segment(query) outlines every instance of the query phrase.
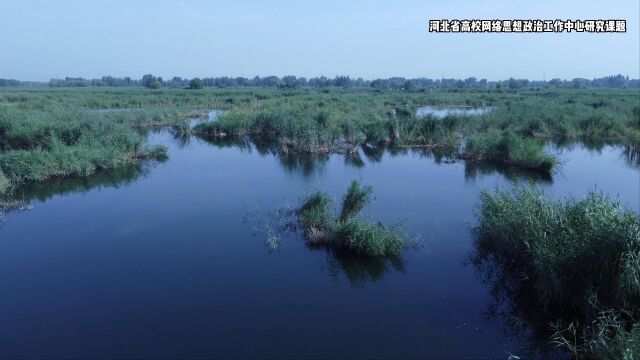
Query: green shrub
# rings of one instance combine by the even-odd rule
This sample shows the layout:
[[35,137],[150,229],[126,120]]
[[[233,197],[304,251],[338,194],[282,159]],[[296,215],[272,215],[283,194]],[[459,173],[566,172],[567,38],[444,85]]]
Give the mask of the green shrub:
[[203,81],[199,78],[192,78],[189,83],[189,87],[192,89],[201,89],[205,86],[204,85]]

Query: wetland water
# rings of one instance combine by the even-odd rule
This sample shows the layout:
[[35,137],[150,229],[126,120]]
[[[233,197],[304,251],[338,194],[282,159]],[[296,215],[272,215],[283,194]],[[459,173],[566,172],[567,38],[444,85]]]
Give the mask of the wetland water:
[[[429,154],[414,150],[392,151],[370,149],[355,156],[277,156],[253,144],[211,143],[195,137],[176,139],[165,130],[149,134],[149,143],[169,146],[169,161],[140,170],[135,168],[103,173],[81,181],[63,180],[24,189],[20,196],[32,201],[33,211],[8,214],[5,224],[0,227],[0,285],[5,292],[0,299],[0,354],[5,357],[333,357],[506,358],[524,345],[497,319],[488,319],[485,312],[492,302],[488,288],[464,262],[472,247],[470,230],[480,189],[507,188],[515,180],[529,180],[529,174],[506,169],[463,162],[444,164]],[[308,249],[300,235],[276,232],[282,241],[275,251],[264,245],[269,227],[277,228],[274,211],[296,205],[303,194],[320,189],[339,199],[354,178],[373,187],[375,199],[362,214],[389,224],[400,223],[411,237],[420,236],[422,247],[408,250],[399,262],[353,260],[319,249]],[[621,148],[606,146],[596,150],[577,145],[556,149],[563,164],[553,178],[536,180],[554,196],[582,196],[595,187],[618,197],[628,207],[640,212],[640,177],[638,168],[626,161]]]
[[455,107],[425,106],[417,108],[416,115],[420,117],[431,115],[437,118],[443,118],[449,115],[455,115],[459,116],[464,115],[481,115],[487,113],[493,109],[490,107]]

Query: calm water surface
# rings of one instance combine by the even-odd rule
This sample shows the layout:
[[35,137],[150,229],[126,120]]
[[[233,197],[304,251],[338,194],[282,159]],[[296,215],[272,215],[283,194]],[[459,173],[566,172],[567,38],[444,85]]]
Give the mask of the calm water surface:
[[486,113],[492,110],[492,107],[450,107],[422,106],[417,109],[416,113],[417,117],[431,115],[437,118],[443,118],[449,115],[454,115],[458,116],[465,115],[481,115]]
[[207,116],[205,117],[189,119],[189,127],[192,128],[201,123],[212,122],[216,120],[217,116],[223,113],[225,111],[221,110],[218,110],[214,109],[212,110],[208,110],[207,112]]
[[[497,319],[488,319],[485,313],[491,302],[487,287],[464,261],[471,249],[470,227],[474,221],[474,206],[482,189],[507,188],[515,181],[531,179],[530,174],[485,165],[440,163],[435,157],[415,151],[393,152],[370,149],[355,156],[333,155],[325,157],[276,156],[256,145],[213,144],[197,138],[173,139],[166,130],[150,135],[150,143],[169,145],[170,160],[157,166],[106,173],[81,181],[62,181],[25,189],[22,195],[35,206],[33,211],[9,214],[0,231],[0,285],[4,292],[0,300],[0,357],[64,357],[337,357],[506,358],[524,345]],[[277,232],[281,247],[271,251],[265,244],[267,229],[278,229],[277,211],[295,205],[303,194],[320,189],[339,199],[354,178],[374,187],[375,199],[364,211],[362,216],[402,225],[409,235],[420,238],[423,246],[409,250],[400,262],[353,260],[308,247],[297,234]],[[570,194],[580,197],[595,188],[617,196],[626,206],[640,212],[640,171],[627,163],[620,148],[606,146],[594,151],[578,145],[556,150],[564,163],[552,179],[537,177],[537,181],[556,197]]]

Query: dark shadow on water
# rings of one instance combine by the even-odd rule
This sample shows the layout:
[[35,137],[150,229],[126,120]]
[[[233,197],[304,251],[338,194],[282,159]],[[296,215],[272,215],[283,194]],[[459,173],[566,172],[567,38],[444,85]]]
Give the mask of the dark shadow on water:
[[476,263],[472,262],[480,278],[489,286],[491,302],[484,313],[487,321],[492,322],[497,321],[502,323],[505,336],[516,339],[524,346],[516,352],[522,358],[541,358],[546,359],[563,358],[550,348],[548,344],[552,333],[548,319],[539,318],[539,304],[535,301],[535,297],[519,288],[517,274],[509,274],[509,270],[501,264]]
[[307,178],[318,173],[322,173],[330,156],[323,154],[290,153],[285,153],[283,154],[275,154],[283,168],[288,172],[291,173],[301,172],[303,176]]
[[354,152],[350,152],[345,154],[344,159],[346,165],[356,168],[362,168],[366,165],[362,158],[360,154],[360,151],[356,151]]
[[640,144],[628,144],[624,146],[623,152],[623,156],[628,166],[636,168],[640,168]]
[[[292,173],[300,172],[303,176],[308,177],[323,171],[327,163],[332,155],[321,153],[282,152],[277,144],[255,137],[226,137],[222,138],[202,138],[208,144],[221,148],[230,148],[235,147],[250,152],[254,149],[263,156],[272,156],[278,159],[280,163],[287,172]],[[411,155],[419,158],[430,159],[437,164],[447,164],[461,162],[457,158],[456,150],[451,148],[408,146],[400,147],[387,144],[365,144],[355,151],[333,155],[343,157],[345,165],[356,168],[362,168],[372,163],[380,163],[386,155],[391,158]],[[480,176],[499,174],[512,181],[521,180],[546,183],[551,184],[553,181],[551,173],[517,168],[489,162],[482,162],[464,161],[465,167],[465,179],[472,180]]]
[[464,161],[465,167],[465,181],[474,180],[482,176],[499,174],[511,181],[519,181],[521,180],[537,182],[548,184],[552,184],[553,180],[552,175],[548,172],[543,172],[524,169],[507,166],[492,162],[474,161]]
[[207,143],[218,148],[237,148],[250,153],[254,150],[259,154],[263,156],[272,156],[276,158],[284,169],[290,173],[301,172],[304,177],[309,177],[317,173],[321,173],[326,163],[329,159],[329,155],[320,153],[321,154],[292,152],[283,152],[279,151],[278,145],[271,142],[268,142],[256,137],[233,137],[211,138],[200,138]]
[[381,161],[384,155],[385,151],[385,147],[383,146],[379,146],[367,144],[365,144],[365,145],[361,147],[363,153],[368,160],[373,163],[376,163]]
[[555,138],[551,140],[550,145],[555,148],[560,149],[565,149],[570,150],[576,147],[582,147],[586,149],[591,152],[601,152],[605,147],[619,145],[619,143],[615,142],[611,142],[604,139],[598,138],[586,138],[578,140],[572,139]]
[[197,137],[204,141],[208,144],[213,146],[217,148],[238,148],[242,150],[247,150],[251,152],[252,148],[250,139],[242,137]]
[[[343,278],[353,287],[358,288],[362,288],[368,283],[375,283],[394,273],[405,273],[406,263],[403,257],[398,255],[390,256],[365,256],[355,254],[342,247],[315,244],[303,239],[307,248],[313,251],[321,251],[326,253],[326,272],[333,281],[339,281]],[[299,237],[303,236],[300,230]]]
[[563,310],[553,311],[549,309],[543,311],[532,288],[524,285],[522,268],[515,260],[503,258],[498,251],[482,244],[482,242],[476,240],[471,254],[466,263],[474,268],[478,277],[488,285],[491,302],[485,312],[486,320],[492,322],[497,321],[503,324],[503,329],[505,336],[517,339],[522,346],[517,353],[520,358],[533,359],[569,359],[566,353],[561,352],[549,343],[554,331],[551,326],[552,322],[563,317]]
[[74,193],[84,193],[95,189],[106,188],[117,188],[131,184],[147,174],[151,168],[150,164],[145,163],[134,165],[126,166],[115,169],[100,171],[90,176],[81,178],[59,178],[41,182],[28,183],[15,189],[12,195],[15,199],[27,202],[36,200],[40,201],[44,201],[58,195],[66,195]]
[[362,287],[367,283],[373,283],[381,280],[386,276],[393,273],[405,273],[405,260],[399,256],[374,257],[360,256],[354,255],[343,249],[339,248],[327,249],[327,255],[328,273],[331,278],[337,281],[342,275],[354,287]]

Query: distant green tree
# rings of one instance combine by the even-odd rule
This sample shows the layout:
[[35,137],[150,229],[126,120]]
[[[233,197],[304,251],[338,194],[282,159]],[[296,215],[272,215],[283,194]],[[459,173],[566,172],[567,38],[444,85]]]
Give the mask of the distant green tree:
[[297,87],[297,80],[296,76],[290,75],[286,76],[284,76],[281,80],[281,86],[285,88],[293,88]]
[[147,74],[142,77],[142,85],[146,87],[151,88],[153,83],[156,82],[156,77],[150,74]]
[[199,78],[196,77],[196,78],[191,79],[189,83],[189,87],[192,89],[201,89],[205,86],[204,85],[203,81]]
[[518,89],[525,88],[528,86],[529,80],[525,79],[518,79],[510,78],[508,81],[508,85],[509,89]]
[[560,87],[562,84],[562,80],[558,78],[553,78],[555,79],[551,79],[548,83],[549,86],[556,87]]

